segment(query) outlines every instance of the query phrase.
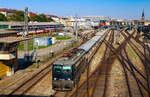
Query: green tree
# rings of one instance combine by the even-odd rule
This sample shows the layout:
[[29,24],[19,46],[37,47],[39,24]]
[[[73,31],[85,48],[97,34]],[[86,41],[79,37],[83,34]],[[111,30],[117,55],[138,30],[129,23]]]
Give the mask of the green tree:
[[53,21],[53,19],[51,18],[47,18],[44,14],[40,14],[38,15],[34,15],[30,16],[30,20],[33,21],[42,22],[46,22]]
[[41,14],[39,15],[40,19],[40,22],[48,22],[48,18],[43,14]]
[[38,22],[40,17],[37,15],[32,15],[31,17],[30,15],[30,20],[33,21],[37,21]]
[[54,21],[50,16],[48,19],[49,22]]
[[5,17],[6,16],[1,13],[0,14],[0,21],[7,21],[9,20]]
[[10,15],[9,21],[24,21],[24,12],[22,11],[16,11],[11,17]]

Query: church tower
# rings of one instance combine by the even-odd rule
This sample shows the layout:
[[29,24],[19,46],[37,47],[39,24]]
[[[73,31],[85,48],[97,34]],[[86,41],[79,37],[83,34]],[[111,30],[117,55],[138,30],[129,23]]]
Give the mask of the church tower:
[[145,20],[144,10],[143,8],[142,16],[141,20]]

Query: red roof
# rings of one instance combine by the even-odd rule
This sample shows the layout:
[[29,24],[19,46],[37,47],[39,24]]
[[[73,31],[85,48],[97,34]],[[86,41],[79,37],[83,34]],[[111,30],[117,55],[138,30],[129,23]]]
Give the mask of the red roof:
[[38,15],[36,13],[30,12],[29,11],[29,15]]
[[45,16],[53,17],[58,18],[58,16],[46,14]]
[[0,8],[0,11],[5,12],[9,9],[4,8]]
[[4,8],[0,8],[0,11],[5,12],[15,12],[20,10],[10,9]]

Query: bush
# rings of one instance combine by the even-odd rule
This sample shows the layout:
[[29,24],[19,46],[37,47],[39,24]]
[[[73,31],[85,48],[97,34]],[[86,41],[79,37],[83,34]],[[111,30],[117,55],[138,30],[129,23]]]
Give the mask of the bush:
[[8,21],[8,19],[4,16],[6,15],[4,15],[0,13],[0,21]]

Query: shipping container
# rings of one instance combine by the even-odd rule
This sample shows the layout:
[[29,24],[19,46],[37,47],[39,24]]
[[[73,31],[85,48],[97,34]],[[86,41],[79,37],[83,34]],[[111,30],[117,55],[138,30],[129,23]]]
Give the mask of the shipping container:
[[52,38],[50,37],[41,37],[39,38],[34,38],[34,47],[37,43],[38,46],[47,46],[52,45]]
[[66,32],[62,33],[56,33],[56,35],[60,35],[65,37],[66,36]]

